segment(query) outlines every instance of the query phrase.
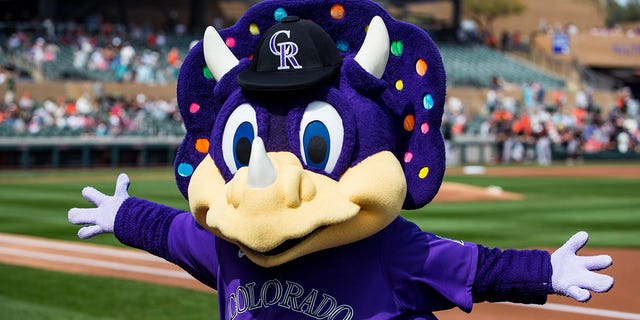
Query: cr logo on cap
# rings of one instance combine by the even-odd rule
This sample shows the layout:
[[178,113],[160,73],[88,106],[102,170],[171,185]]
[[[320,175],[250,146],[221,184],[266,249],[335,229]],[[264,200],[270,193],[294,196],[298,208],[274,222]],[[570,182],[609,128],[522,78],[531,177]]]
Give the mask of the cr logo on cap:
[[287,38],[290,38],[290,30],[281,30],[276,32],[272,35],[270,39],[269,44],[270,49],[273,54],[280,57],[280,64],[277,69],[280,70],[285,70],[290,69],[289,63],[295,69],[300,69],[302,68],[294,56],[298,53],[298,45],[292,41],[280,42],[276,42],[279,35],[282,34],[286,35]]

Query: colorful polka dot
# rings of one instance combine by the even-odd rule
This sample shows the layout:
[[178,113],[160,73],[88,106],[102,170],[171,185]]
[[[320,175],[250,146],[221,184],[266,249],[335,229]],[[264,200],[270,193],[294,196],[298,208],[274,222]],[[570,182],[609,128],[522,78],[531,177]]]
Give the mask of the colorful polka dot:
[[424,167],[422,168],[421,168],[418,174],[419,178],[423,179],[426,178],[429,172],[429,168],[428,167]]
[[428,67],[428,66],[425,60],[423,59],[418,59],[416,63],[416,73],[421,76],[423,76],[426,74]]
[[208,66],[205,65],[203,68],[203,74],[205,78],[209,79],[213,79],[213,76],[211,72],[208,67]]
[[395,86],[396,90],[400,91],[403,90],[404,86],[403,82],[402,80],[398,80],[395,82]]
[[432,94],[426,94],[423,98],[423,104],[424,108],[428,110],[432,109],[434,105],[434,101],[432,96],[430,95]]
[[236,43],[236,42],[235,38],[231,37],[227,37],[225,40],[225,44],[230,48],[231,48],[235,47]]
[[342,52],[345,52],[349,51],[350,47],[349,42],[348,42],[345,40],[339,40],[336,42],[336,46],[338,50]]
[[195,149],[199,152],[204,154],[208,153],[210,143],[208,139],[204,138],[200,138],[196,140],[195,145]]
[[398,56],[402,55],[403,51],[403,42],[400,40],[396,40],[391,42],[391,52],[394,56]]
[[427,134],[428,133],[430,128],[428,123],[427,122],[423,122],[425,123],[422,123],[420,129],[421,127],[421,131],[423,134]]
[[407,163],[411,162],[414,156],[412,152],[406,152],[404,155],[404,162]]
[[330,12],[330,14],[332,18],[338,20],[343,19],[345,15],[345,11],[343,6],[340,4],[335,4],[331,7]]
[[288,16],[288,15],[285,9],[280,7],[275,10],[273,16],[274,14],[274,19],[279,22],[284,18]]
[[249,30],[250,34],[255,36],[260,34],[260,30],[257,24],[253,23],[252,22],[249,26]]
[[193,173],[194,169],[193,166],[185,162],[179,163],[177,171],[180,176],[185,177],[190,177]]
[[190,113],[194,114],[198,112],[200,109],[200,105],[198,103],[194,102],[189,106],[189,109]]
[[413,131],[415,124],[415,119],[414,115],[410,114],[405,117],[403,122],[403,126],[406,131]]

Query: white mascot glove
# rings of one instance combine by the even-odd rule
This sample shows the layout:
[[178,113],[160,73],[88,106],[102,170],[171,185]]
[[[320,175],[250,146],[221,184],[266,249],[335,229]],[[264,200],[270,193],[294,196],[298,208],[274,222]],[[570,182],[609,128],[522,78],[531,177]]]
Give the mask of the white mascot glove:
[[102,233],[113,232],[114,224],[117,212],[121,205],[129,196],[127,191],[130,183],[129,177],[122,172],[117,179],[114,196],[108,196],[104,194],[92,187],[87,187],[83,188],[82,193],[83,197],[88,201],[96,205],[98,208],[73,208],[68,211],[68,219],[72,224],[81,225],[88,225],[81,228],[78,232],[79,239],[87,239]]
[[555,293],[567,296],[581,302],[589,300],[591,296],[590,290],[596,292],[606,292],[613,286],[614,280],[611,276],[601,274],[591,271],[600,270],[609,267],[612,263],[612,259],[609,255],[587,256],[577,256],[576,252],[582,248],[586,243],[588,239],[588,232],[580,231],[574,235],[561,247],[551,254],[552,273],[552,286]]

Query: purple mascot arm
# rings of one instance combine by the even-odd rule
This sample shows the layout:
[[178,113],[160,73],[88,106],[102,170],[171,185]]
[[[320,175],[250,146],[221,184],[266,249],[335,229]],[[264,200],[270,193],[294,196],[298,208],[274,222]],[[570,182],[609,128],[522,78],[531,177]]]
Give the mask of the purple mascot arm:
[[588,233],[581,231],[572,236],[566,243],[552,254],[539,250],[511,250],[489,249],[479,245],[478,267],[473,288],[473,296],[474,302],[490,301],[505,301],[542,304],[546,302],[546,296],[551,293],[568,296],[578,301],[584,302],[590,299],[591,295],[590,291],[603,292],[610,290],[614,283],[614,279],[610,276],[593,272],[609,267],[612,263],[611,257],[607,255],[589,256],[576,256],[577,251],[585,245],[588,239]]
[[123,244],[142,249],[176,264],[206,285],[212,288],[216,289],[216,272],[218,267],[217,252],[215,248],[215,236],[199,226],[194,219],[191,213],[182,211],[134,197],[131,197],[124,201],[117,214],[114,227],[114,234]]

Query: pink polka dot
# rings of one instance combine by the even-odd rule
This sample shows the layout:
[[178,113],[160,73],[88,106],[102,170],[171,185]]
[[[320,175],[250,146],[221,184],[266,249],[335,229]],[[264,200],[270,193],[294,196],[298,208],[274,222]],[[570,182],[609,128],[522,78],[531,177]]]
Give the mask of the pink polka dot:
[[190,105],[189,110],[192,113],[196,113],[198,112],[200,108],[199,104],[198,104],[194,102]]
[[229,38],[226,38],[225,43],[229,48],[231,48],[235,47],[236,43],[236,42],[235,38],[231,37],[227,37]]
[[425,122],[421,124],[421,131],[424,135],[425,134],[429,132],[429,124],[426,122]]
[[407,163],[411,162],[413,158],[413,156],[414,156],[412,152],[406,152],[404,155],[404,162]]

